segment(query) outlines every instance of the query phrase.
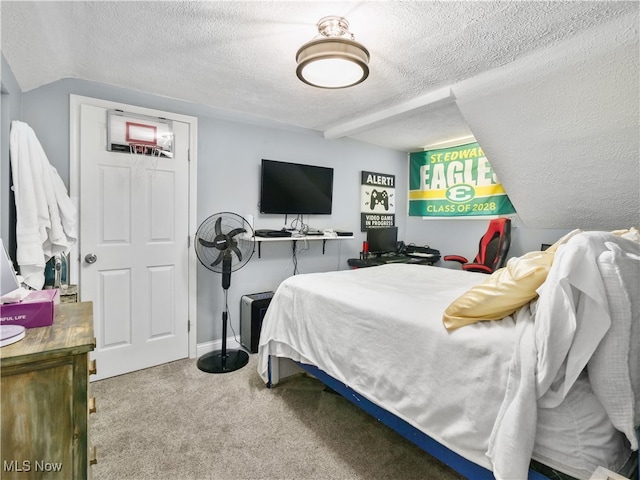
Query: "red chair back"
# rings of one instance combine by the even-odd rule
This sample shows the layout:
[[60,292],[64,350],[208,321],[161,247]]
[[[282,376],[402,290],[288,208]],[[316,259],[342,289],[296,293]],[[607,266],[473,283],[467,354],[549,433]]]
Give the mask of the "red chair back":
[[503,267],[506,262],[507,255],[510,244],[511,219],[507,218],[498,218],[490,221],[487,231],[480,240],[478,253],[473,262],[482,264],[488,267],[493,271]]

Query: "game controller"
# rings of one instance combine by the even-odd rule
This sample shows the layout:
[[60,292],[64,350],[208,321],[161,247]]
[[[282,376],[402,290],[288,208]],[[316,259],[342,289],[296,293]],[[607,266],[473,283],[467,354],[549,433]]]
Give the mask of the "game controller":
[[387,210],[389,209],[388,194],[387,190],[379,191],[373,189],[371,193],[371,200],[370,205],[372,211],[376,205],[381,204]]

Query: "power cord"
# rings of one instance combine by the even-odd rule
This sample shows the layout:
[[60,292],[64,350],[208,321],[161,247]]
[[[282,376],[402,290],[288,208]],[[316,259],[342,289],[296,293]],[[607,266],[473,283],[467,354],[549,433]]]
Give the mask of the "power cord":
[[296,218],[291,222],[291,229],[297,231],[303,235],[307,233],[309,229],[309,225],[304,223],[303,216],[302,214],[298,214]]
[[240,341],[239,341],[236,333],[232,325],[231,319],[231,315],[229,313],[228,300],[227,302],[228,296],[228,291],[224,289],[224,297],[225,309],[227,312],[227,319],[228,325],[231,329],[235,342],[239,345],[241,345]]
[[[294,268],[293,271],[293,275],[297,275],[299,273],[298,268],[298,259],[297,254],[309,250],[309,242],[305,237],[304,239],[296,240],[292,242],[292,260]],[[304,247],[297,250],[297,243],[300,241],[304,241]]]

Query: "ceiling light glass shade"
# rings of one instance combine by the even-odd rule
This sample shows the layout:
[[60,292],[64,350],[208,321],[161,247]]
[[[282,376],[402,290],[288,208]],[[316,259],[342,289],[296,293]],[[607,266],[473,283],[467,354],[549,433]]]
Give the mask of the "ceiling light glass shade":
[[322,88],[333,89],[349,87],[363,82],[369,76],[369,69],[368,64],[370,57],[368,50],[356,41],[344,38],[330,37],[308,42],[299,49],[296,55],[297,67],[296,72],[299,79],[310,85]]

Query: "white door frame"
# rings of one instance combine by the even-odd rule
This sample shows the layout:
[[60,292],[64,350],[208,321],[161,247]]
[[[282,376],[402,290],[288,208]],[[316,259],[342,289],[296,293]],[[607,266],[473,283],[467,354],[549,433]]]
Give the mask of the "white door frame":
[[[88,104],[109,109],[120,109],[126,112],[165,118],[186,123],[190,125],[189,152],[189,193],[188,222],[190,235],[192,239],[196,230],[197,208],[197,118],[190,116],[141,107],[127,104],[71,94],[70,101],[70,195],[79,212],[81,207],[80,202],[80,104]],[[188,337],[190,358],[196,358],[197,340],[197,259],[194,248],[189,248],[188,257],[188,314],[190,327]],[[71,283],[77,284],[79,289],[80,251],[81,237],[70,253],[70,277]],[[78,221],[77,231],[80,232],[80,215]]]

